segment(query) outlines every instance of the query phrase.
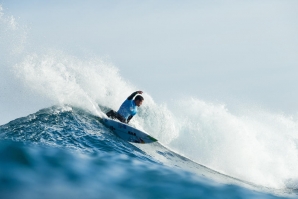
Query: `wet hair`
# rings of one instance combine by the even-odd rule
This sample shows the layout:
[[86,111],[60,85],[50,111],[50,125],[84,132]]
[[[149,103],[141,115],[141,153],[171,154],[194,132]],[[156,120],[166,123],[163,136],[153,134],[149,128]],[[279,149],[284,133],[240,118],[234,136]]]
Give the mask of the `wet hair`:
[[141,95],[137,95],[135,98],[136,101],[143,101],[144,99]]

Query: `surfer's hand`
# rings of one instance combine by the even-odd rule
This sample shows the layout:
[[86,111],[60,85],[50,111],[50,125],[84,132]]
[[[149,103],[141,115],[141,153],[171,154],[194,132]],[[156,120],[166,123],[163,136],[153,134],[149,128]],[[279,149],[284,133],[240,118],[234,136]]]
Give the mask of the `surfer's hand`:
[[137,91],[138,94],[142,94],[144,92],[142,91]]

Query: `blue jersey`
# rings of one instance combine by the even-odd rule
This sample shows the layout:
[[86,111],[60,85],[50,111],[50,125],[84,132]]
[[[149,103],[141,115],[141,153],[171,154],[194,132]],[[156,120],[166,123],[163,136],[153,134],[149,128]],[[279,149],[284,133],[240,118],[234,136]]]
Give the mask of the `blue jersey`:
[[129,116],[134,116],[137,112],[137,110],[138,112],[137,107],[134,101],[135,100],[130,100],[128,99],[124,101],[123,104],[122,104],[117,112],[119,114],[127,120]]

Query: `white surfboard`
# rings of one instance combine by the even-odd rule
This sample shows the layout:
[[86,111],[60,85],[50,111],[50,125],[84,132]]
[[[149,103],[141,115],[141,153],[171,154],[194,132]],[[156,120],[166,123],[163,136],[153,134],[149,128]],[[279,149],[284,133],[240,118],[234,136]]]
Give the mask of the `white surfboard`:
[[111,119],[105,118],[103,118],[99,120],[107,127],[111,130],[118,136],[123,139],[129,142],[145,144],[150,143],[158,141],[157,140],[146,133],[131,126],[127,124]]

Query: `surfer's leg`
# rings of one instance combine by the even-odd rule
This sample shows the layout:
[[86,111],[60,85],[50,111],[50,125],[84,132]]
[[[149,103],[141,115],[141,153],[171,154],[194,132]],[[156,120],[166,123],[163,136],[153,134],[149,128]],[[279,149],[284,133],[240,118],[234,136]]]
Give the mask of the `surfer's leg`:
[[116,112],[115,113],[115,117],[120,121],[124,123],[126,123],[126,122],[125,118]]
[[115,117],[115,111],[114,110],[111,110],[105,114],[110,118],[114,119]]
[[113,110],[111,110],[105,114],[110,118],[115,119],[115,118],[124,123],[126,123],[126,122],[125,118]]

